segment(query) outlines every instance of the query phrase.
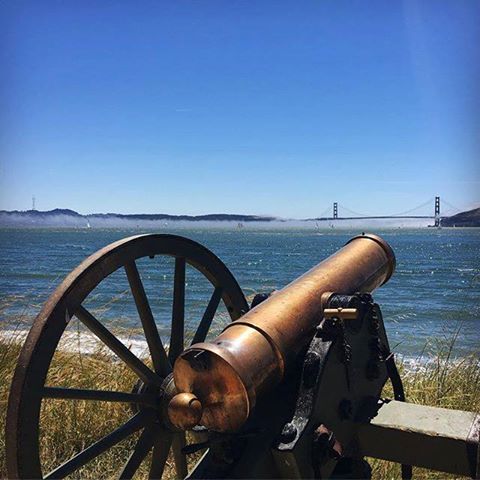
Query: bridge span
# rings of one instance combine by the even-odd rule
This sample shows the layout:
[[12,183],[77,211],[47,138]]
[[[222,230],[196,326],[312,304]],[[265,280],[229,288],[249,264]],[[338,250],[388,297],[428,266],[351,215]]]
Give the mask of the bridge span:
[[[369,219],[434,219],[434,226],[440,226],[441,220],[449,216],[450,215],[441,215],[440,210],[440,196],[435,196],[435,197],[415,207],[404,212],[388,215],[376,215],[364,214],[352,211],[346,207],[342,206],[337,202],[334,202],[331,216],[326,216],[326,212],[322,212],[320,216],[312,219],[318,221],[331,221]],[[433,199],[433,214],[414,214],[414,212],[431,204]],[[451,205],[444,201],[452,209],[451,214],[457,213],[461,210]],[[339,216],[339,206],[346,211],[347,215]]]
[[[424,215],[396,216],[381,215],[377,216],[354,216],[348,217],[344,216],[340,217],[320,217],[313,219],[318,221],[329,220],[348,220],[371,219],[431,219],[438,218],[433,215]],[[440,216],[439,219],[446,218]]]

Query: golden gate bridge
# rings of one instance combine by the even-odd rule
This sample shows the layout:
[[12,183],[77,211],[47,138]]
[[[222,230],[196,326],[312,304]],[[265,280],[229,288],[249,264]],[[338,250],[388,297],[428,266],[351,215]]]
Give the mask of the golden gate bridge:
[[[333,208],[329,207],[316,218],[313,220],[320,221],[324,220],[329,221],[344,220],[367,219],[434,219],[434,226],[439,227],[442,219],[460,212],[462,210],[442,199],[442,204],[448,207],[442,214],[440,205],[440,196],[436,196],[429,199],[429,200],[406,211],[401,212],[388,215],[374,215],[356,212],[342,205],[337,202],[333,202]],[[421,214],[419,211],[429,206],[433,206],[433,214]],[[342,215],[339,215],[339,206],[341,210]],[[327,214],[331,211],[331,215]]]

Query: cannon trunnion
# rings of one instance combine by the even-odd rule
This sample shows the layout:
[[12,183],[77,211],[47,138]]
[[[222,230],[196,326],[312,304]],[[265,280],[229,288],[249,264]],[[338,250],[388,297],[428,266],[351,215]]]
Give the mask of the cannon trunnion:
[[[402,384],[391,353],[380,308],[370,294],[389,279],[396,267],[392,248],[380,237],[363,234],[350,240],[346,246],[280,291],[255,297],[251,309],[231,272],[211,251],[191,240],[171,235],[143,235],[121,240],[92,255],[73,271],[52,295],[36,319],[20,355],[9,398],[6,435],[9,478],[61,478],[78,473],[92,462],[101,466],[101,455],[122,441],[136,435],[136,440],[129,443],[130,453],[117,467],[118,478],[131,478],[140,471],[150,478],[366,478],[372,473],[364,457],[376,457],[402,463],[402,476],[409,479],[413,465],[479,478],[479,414],[405,403]],[[41,434],[47,426],[40,426],[42,404],[60,399],[74,402],[118,402],[130,405],[131,413],[129,420],[90,445],[83,445],[73,456],[46,470],[41,451]],[[48,383],[50,366],[68,324],[74,317],[125,364],[136,378],[128,392],[66,388]],[[88,298],[111,274],[124,270],[148,347],[148,356],[138,356],[88,308]],[[169,340],[163,342],[148,299],[149,291],[138,267],[139,262],[161,256],[174,257],[172,318]],[[188,332],[185,318],[187,266],[211,284],[212,293],[194,331]],[[218,309],[222,304],[232,321],[220,334],[207,341]],[[390,379],[393,385],[394,400],[381,399],[383,386]],[[166,467],[173,463],[175,472]],[[187,346],[188,333],[193,337]]]

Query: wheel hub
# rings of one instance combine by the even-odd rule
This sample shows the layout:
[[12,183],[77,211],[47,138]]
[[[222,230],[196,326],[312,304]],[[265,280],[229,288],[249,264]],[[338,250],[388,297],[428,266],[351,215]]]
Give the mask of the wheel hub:
[[160,387],[153,385],[149,385],[140,380],[136,382],[132,389],[132,394],[142,394],[151,396],[155,399],[152,405],[146,405],[132,402],[130,405],[131,411],[135,414],[145,409],[149,410],[154,409],[156,414],[155,417],[155,423],[161,424],[165,428],[173,432],[182,431],[170,422],[168,414],[168,406],[171,400],[177,393],[173,377],[173,372],[164,378]]

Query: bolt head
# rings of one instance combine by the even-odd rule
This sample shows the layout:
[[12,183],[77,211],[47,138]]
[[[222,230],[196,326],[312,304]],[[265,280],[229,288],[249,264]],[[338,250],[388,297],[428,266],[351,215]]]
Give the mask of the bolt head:
[[297,430],[295,426],[291,423],[288,423],[284,425],[284,426],[281,433],[281,441],[284,443],[288,443],[292,442],[295,438],[297,434]]

